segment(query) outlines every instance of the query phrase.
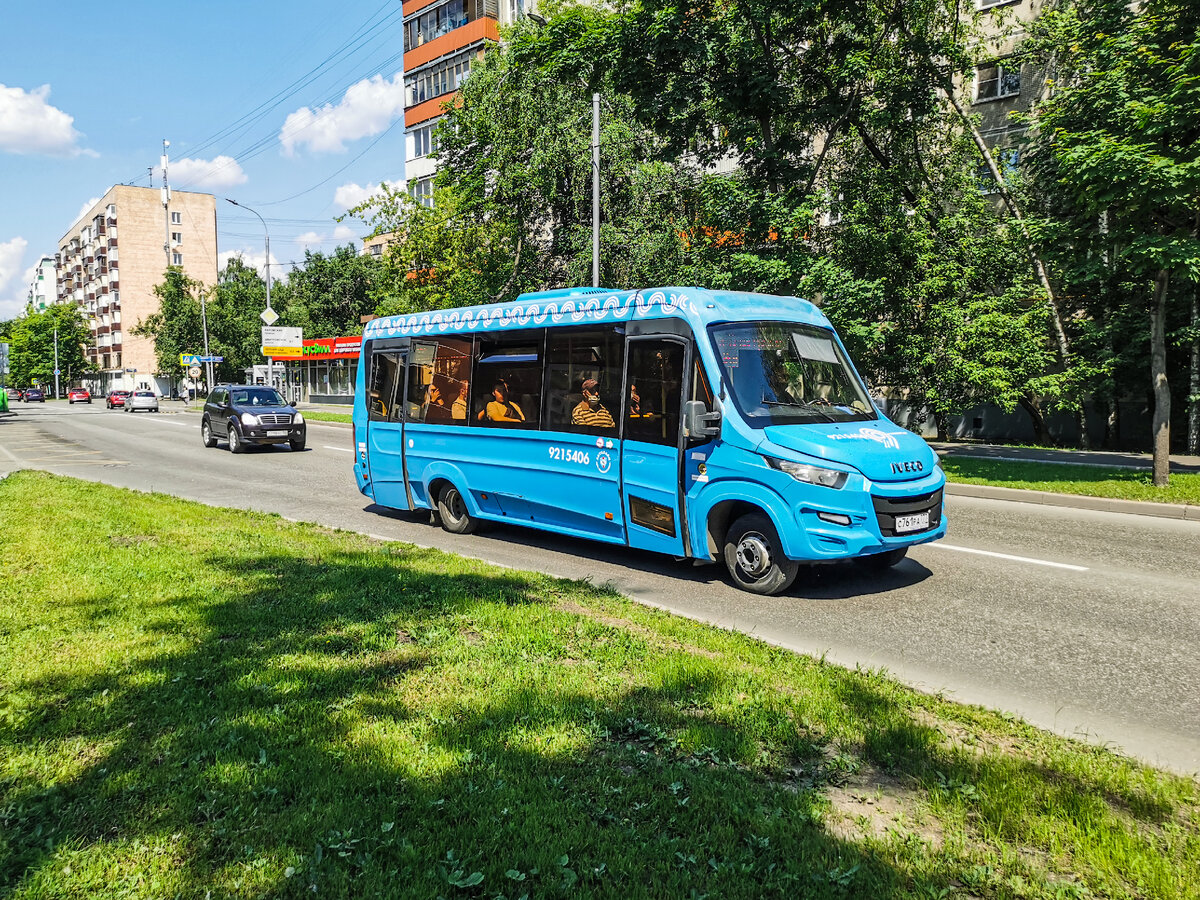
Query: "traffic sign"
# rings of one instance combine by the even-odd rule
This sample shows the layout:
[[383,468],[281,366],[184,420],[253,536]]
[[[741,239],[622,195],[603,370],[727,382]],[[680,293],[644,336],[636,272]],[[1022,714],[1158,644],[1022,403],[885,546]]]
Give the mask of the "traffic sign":
[[301,328],[295,327],[284,327],[262,327],[261,332],[261,342],[264,347],[292,347],[301,348],[303,343],[303,333]]
[[61,374],[61,370],[57,368],[53,371],[54,376],[58,376]]
[[261,347],[263,355],[278,358],[302,358],[303,354],[302,347],[280,346],[267,346],[265,345]]
[[200,364],[202,361],[202,356],[195,354],[184,354],[180,353],[180,362],[181,366],[191,366]]
[[261,319],[268,326],[272,325],[279,319],[279,315],[269,308],[259,315]]
[[195,379],[199,378],[202,370],[199,366],[193,366],[189,368],[188,374],[190,378]]

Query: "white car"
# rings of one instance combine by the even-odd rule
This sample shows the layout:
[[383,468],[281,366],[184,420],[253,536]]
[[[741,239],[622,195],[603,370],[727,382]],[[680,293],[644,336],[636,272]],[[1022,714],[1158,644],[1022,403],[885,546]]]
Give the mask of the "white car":
[[155,413],[159,412],[159,400],[158,396],[155,392],[146,390],[138,390],[133,392],[125,399],[124,408],[126,412],[134,412],[140,410],[150,411]]

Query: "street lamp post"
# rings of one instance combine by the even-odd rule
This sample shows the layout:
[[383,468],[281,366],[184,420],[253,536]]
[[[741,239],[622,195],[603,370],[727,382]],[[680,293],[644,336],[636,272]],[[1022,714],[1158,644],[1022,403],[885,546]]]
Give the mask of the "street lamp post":
[[[230,198],[226,198],[228,202],[250,212],[259,218],[264,227],[266,256],[265,264],[266,286],[266,311],[272,312],[270,296],[271,285],[270,272],[270,260],[269,231],[263,218],[257,211],[245,206]],[[267,359],[267,377],[268,385],[272,385],[273,379],[272,359],[268,354]]]

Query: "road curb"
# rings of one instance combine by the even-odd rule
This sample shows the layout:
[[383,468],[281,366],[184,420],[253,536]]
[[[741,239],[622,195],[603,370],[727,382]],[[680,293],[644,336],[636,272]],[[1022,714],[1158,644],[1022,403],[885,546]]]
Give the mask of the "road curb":
[[948,482],[945,491],[951,495],[1020,502],[1076,509],[1086,509],[1174,519],[1183,519],[1200,522],[1200,506],[1114,499],[1030,490]]

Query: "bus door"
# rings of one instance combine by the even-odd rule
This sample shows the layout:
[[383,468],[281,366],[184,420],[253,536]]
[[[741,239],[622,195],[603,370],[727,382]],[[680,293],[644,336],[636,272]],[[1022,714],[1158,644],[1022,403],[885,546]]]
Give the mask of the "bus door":
[[373,352],[369,363],[367,404],[368,408],[367,437],[369,475],[374,499],[377,504],[391,508],[412,509],[412,504],[407,489],[404,452],[405,390],[408,351],[404,349],[386,349]]
[[690,345],[686,339],[673,336],[630,337],[627,341],[621,472],[629,546],[684,556],[685,539],[681,500],[681,404]]

